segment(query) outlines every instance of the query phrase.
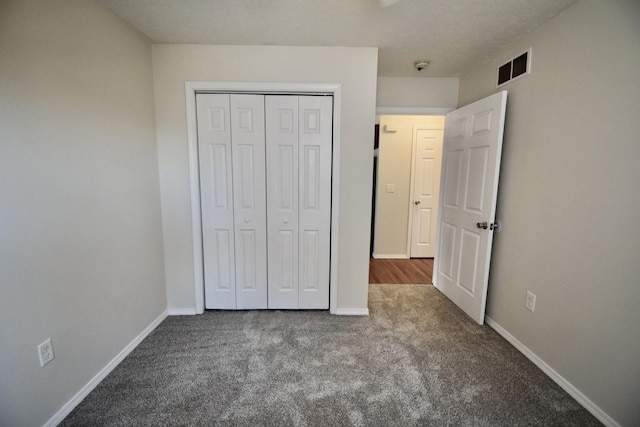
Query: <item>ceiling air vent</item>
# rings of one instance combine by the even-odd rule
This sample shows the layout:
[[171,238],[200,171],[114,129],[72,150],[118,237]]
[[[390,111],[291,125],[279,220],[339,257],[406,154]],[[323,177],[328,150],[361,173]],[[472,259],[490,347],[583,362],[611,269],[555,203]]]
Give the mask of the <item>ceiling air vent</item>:
[[531,47],[529,50],[516,57],[498,68],[497,79],[497,88],[511,81],[530,74],[531,68]]

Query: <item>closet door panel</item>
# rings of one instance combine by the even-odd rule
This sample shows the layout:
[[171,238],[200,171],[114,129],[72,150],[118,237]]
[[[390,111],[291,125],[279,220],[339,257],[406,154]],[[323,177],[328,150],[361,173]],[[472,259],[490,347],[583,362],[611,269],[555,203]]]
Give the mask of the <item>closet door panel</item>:
[[299,309],[327,309],[329,305],[330,243],[332,126],[332,97],[324,96],[299,96],[299,243],[300,247],[298,263],[300,272],[299,289]]
[[232,160],[229,95],[219,94],[198,94],[196,98],[197,106],[197,121],[200,179],[205,289],[205,307],[209,309],[236,309],[235,250],[233,205]]
[[233,166],[234,230],[235,246],[236,309],[267,309],[267,251],[265,179],[265,144],[264,95],[232,94],[230,98],[231,118],[231,135]]
[[298,96],[265,96],[266,118],[267,199],[268,259],[268,307],[274,309],[298,309],[298,206],[299,202],[298,177]]

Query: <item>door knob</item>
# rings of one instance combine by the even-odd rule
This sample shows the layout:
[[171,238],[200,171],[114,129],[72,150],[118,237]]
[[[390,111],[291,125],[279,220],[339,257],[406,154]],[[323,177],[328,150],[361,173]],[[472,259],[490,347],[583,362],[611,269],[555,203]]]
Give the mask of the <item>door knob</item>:
[[414,201],[414,205],[419,205],[421,202],[419,200],[415,200],[417,201]]
[[484,229],[486,230],[487,228],[491,230],[500,231],[501,227],[500,221],[498,220],[494,223],[489,224],[489,223],[485,221],[483,222],[478,222],[476,225],[478,229]]

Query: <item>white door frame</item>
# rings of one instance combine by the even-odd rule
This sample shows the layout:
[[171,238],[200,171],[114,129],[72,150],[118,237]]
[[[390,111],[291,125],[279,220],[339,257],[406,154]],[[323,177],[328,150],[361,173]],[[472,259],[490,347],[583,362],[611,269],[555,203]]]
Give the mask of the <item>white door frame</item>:
[[411,257],[412,231],[413,233],[413,199],[415,180],[415,166],[416,144],[416,135],[417,127],[418,126],[414,125],[412,131],[412,145],[410,165],[410,185],[409,189],[408,212],[409,212],[408,217],[407,242],[407,247],[406,251],[407,257],[409,260]]
[[332,314],[337,314],[338,267],[339,207],[340,135],[341,103],[341,84],[322,84],[302,83],[298,84],[278,83],[211,82],[203,81],[185,81],[185,88],[187,133],[189,160],[192,231],[194,266],[194,285],[195,297],[194,304],[196,314],[202,314],[204,310],[204,285],[201,212],[200,201],[199,171],[196,114],[196,93],[209,91],[214,92],[239,93],[282,94],[299,94],[303,95],[318,94],[328,94],[333,95],[333,136],[332,169],[331,216],[330,283],[329,288],[330,300],[329,309]]

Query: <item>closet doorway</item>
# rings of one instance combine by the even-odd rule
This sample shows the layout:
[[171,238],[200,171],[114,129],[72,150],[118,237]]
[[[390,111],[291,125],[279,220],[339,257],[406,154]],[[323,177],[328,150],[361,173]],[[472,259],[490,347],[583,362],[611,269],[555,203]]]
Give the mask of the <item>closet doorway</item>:
[[329,265],[332,131],[332,96],[294,95],[231,94],[201,93],[196,95],[205,293],[205,308],[214,309],[327,309],[329,305]]
[[[201,313],[206,308],[242,309],[257,308],[328,309],[336,313],[338,173],[332,166],[339,158],[340,85],[210,83],[186,82],[191,178],[196,312]],[[217,129],[223,135],[222,139],[204,135]],[[225,210],[211,216],[212,210]]]

